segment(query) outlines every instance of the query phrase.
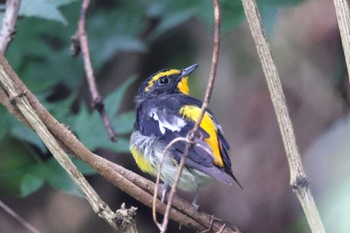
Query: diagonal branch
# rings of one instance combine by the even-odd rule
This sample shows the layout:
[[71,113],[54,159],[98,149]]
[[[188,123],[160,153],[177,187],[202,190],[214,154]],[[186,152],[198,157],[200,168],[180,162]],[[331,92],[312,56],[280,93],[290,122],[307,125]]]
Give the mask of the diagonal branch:
[[255,0],[242,0],[243,5],[246,16],[256,47],[263,69],[276,115],[281,133],[284,146],[289,166],[290,174],[290,184],[292,189],[297,196],[301,204],[306,215],[307,220],[313,233],[317,232],[321,233],[325,232],[322,221],[321,220],[315,203],[309,187],[309,181],[305,174],[298,149],[296,143],[293,126],[289,115],[285,97],[283,91],[277,68],[272,57],[269,45],[262,27],[261,18]]
[[6,9],[5,14],[3,20],[2,27],[0,33],[0,51],[4,54],[15,33],[15,27],[19,12],[20,6],[20,0],[7,0],[6,3]]
[[88,10],[90,4],[90,0],[83,0],[81,8],[80,17],[78,24],[78,29],[76,33],[72,38],[72,46],[73,54],[76,55],[81,51],[85,70],[87,80],[89,88],[92,98],[92,107],[98,111],[102,119],[106,129],[110,137],[111,141],[117,141],[117,136],[110,120],[105,110],[103,100],[98,90],[91,62],[86,29],[86,18]]
[[112,226],[116,229],[118,228],[116,223],[115,216],[113,212],[100,198],[93,188],[89,184],[82,174],[81,174],[77,168],[72,162],[67,154],[62,148],[55,138],[47,128],[30,104],[26,96],[26,92],[18,92],[15,87],[14,83],[4,69],[0,66],[0,74],[3,87],[13,105],[22,113],[25,118],[29,123],[33,129],[38,135],[42,140],[59,163],[68,173],[72,179],[84,194],[95,212],[96,213],[103,218]]

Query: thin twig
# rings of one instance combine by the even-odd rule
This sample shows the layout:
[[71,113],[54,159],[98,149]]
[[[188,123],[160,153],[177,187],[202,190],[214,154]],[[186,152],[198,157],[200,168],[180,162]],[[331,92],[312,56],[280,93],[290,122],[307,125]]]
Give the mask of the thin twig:
[[153,197],[152,210],[153,220],[154,222],[160,230],[162,228],[162,224],[157,221],[156,212],[156,206],[157,200],[158,188],[160,181],[161,169],[162,169],[165,157],[168,151],[171,147],[173,145],[177,142],[180,141],[187,141],[186,138],[180,137],[178,138],[176,138],[169,143],[166,147],[163,152],[163,155],[160,162],[159,167],[157,174],[154,192]]
[[309,182],[304,171],[297,145],[293,127],[289,114],[281,83],[277,69],[272,57],[269,45],[262,27],[261,19],[255,0],[242,0],[245,13],[256,47],[263,69],[276,115],[281,133],[290,171],[290,184],[292,189],[296,194],[301,204],[306,215],[307,220],[313,233],[324,233],[325,231],[312,195],[309,186]]
[[[179,141],[183,141],[185,142],[199,147],[205,151],[209,154],[213,156],[211,151],[207,148],[200,144],[196,144],[199,142],[203,139],[202,134],[200,135],[202,136],[195,141],[191,141],[186,137],[178,137],[173,140],[167,145],[163,151],[163,154],[160,162],[156,180],[155,187],[153,193],[152,213],[154,222],[160,230],[162,224],[158,222],[156,215],[156,205],[157,201],[158,189],[160,181],[160,177],[161,169],[163,166],[164,160],[169,150],[175,143]],[[186,207],[181,209],[190,209],[194,207],[191,205],[190,208]],[[185,214],[192,215],[192,212],[188,212]],[[183,203],[180,204],[183,205]]]
[[[220,37],[220,9],[218,0],[214,0],[214,41],[212,57],[212,61],[210,75],[207,87],[200,114],[192,130],[187,136],[188,141],[185,148],[183,155],[180,162],[176,176],[169,195],[166,211],[164,215],[163,222],[160,229],[161,233],[167,232],[166,231],[169,220],[169,214],[172,204],[175,192],[181,176],[189,151],[191,147],[193,141],[198,130],[201,122],[206,112],[209,102],[214,85],[216,75],[218,60],[219,49]],[[158,175],[156,179],[159,179]]]
[[33,226],[21,217],[8,206],[3,202],[0,199],[0,208],[1,208],[10,215],[21,224],[27,229],[31,232],[36,233],[40,233],[40,231]]
[[350,80],[350,14],[349,1],[347,0],[334,0],[334,3],[338,22],[340,34],[342,42],[348,73],[349,82]]
[[86,20],[88,9],[90,4],[90,0],[83,0],[81,8],[80,17],[78,24],[78,29],[76,33],[72,38],[73,53],[76,54],[81,51],[88,84],[89,88],[92,98],[92,107],[98,111],[102,119],[106,129],[110,137],[111,141],[115,142],[117,141],[117,137],[116,133],[108,116],[105,110],[103,100],[98,90],[91,62],[86,29]]
[[[0,65],[10,77],[13,82],[18,94],[25,93],[31,105],[44,123],[59,141],[63,145],[72,153],[95,169],[99,174],[120,189],[147,206],[152,207],[152,196],[154,189],[154,183],[128,170],[121,166],[114,164],[95,154],[90,151],[77,139],[75,135],[53,117],[23,83],[8,63],[6,59],[0,54]],[[198,231],[202,231],[206,229],[210,226],[211,219],[211,215],[206,213],[197,211],[190,203],[176,196],[174,197],[174,208],[170,209],[170,218],[182,225],[187,226]],[[212,227],[213,231],[219,231],[223,225],[221,222],[214,222]],[[240,232],[234,227],[226,227],[222,233],[227,233]],[[159,201],[157,207],[157,212],[164,214],[165,208]],[[0,102],[8,109],[6,104],[10,100],[4,100],[0,98]],[[0,89],[3,85],[3,78],[0,74]],[[15,116],[20,119],[16,112],[14,112]]]
[[20,0],[7,0],[6,3],[6,9],[5,14],[3,20],[2,27],[0,33],[0,51],[4,54],[9,44],[12,39],[15,32],[15,27],[20,7]]

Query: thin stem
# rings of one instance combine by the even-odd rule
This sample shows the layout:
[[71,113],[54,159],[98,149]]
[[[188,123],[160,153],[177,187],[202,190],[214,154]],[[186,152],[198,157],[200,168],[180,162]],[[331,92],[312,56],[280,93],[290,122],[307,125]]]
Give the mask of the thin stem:
[[195,135],[199,128],[201,122],[206,112],[207,107],[211,96],[215,81],[218,61],[219,48],[220,40],[220,13],[219,0],[214,0],[214,41],[212,57],[212,61],[210,75],[208,83],[200,114],[194,126],[192,132],[191,130],[187,136],[188,141],[185,148],[183,156],[180,162],[175,180],[170,192],[168,201],[166,211],[164,215],[163,222],[160,231],[163,233],[166,231],[169,220],[169,214],[172,204],[175,192],[181,176],[189,152],[192,145],[193,144],[188,142],[193,142]]
[[262,26],[261,19],[255,0],[242,0],[245,13],[256,47],[263,69],[279,126],[288,162],[290,173],[290,184],[292,189],[296,194],[302,206],[308,222],[313,233],[324,233],[325,231],[312,195],[309,186],[309,182],[304,171],[299,152],[297,146],[292,123],[289,115],[285,97],[283,91],[277,68],[272,57],[271,51]]
[[76,34],[72,37],[73,43],[73,49],[77,54],[77,51],[81,51],[87,80],[89,88],[92,98],[92,107],[98,111],[102,119],[106,129],[110,137],[111,141],[117,141],[117,137],[116,133],[108,116],[105,110],[103,101],[101,96],[98,90],[91,62],[89,49],[87,32],[86,31],[86,18],[90,3],[90,0],[83,0],[81,8],[80,16],[78,24],[78,29]]
[[31,232],[34,233],[40,233],[40,231],[38,230],[33,226],[21,217],[8,206],[3,202],[0,199],[0,208],[1,208],[16,220],[27,229]]
[[178,138],[176,138],[169,143],[164,150],[163,153],[159,166],[159,168],[157,174],[154,192],[153,193],[152,214],[154,223],[155,223],[160,230],[162,228],[162,224],[157,221],[156,212],[156,208],[158,189],[160,180],[161,170],[162,169],[165,157],[168,151],[171,147],[173,145],[177,142],[180,141],[187,141],[186,138],[180,137]]
[[5,14],[3,20],[2,27],[0,33],[0,51],[4,54],[15,33],[15,27],[20,7],[20,0],[7,0],[6,3],[6,9]]

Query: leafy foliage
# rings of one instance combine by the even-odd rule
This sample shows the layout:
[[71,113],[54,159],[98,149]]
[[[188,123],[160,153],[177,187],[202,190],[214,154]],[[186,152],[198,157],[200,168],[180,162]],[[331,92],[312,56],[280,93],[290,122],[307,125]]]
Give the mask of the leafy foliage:
[[[80,139],[89,149],[94,150],[100,148],[106,148],[118,152],[128,152],[129,145],[127,140],[123,138],[119,138],[117,144],[111,142],[109,139],[99,115],[95,110],[91,115],[88,111],[86,107],[82,104],[80,112],[76,115],[75,122],[72,126],[72,130],[76,132]],[[132,128],[132,122],[134,122],[134,115],[130,112],[124,113],[118,116],[115,115],[121,105],[122,97],[125,93],[127,89],[132,83],[136,78],[129,78],[124,84],[119,87],[119,89],[110,95],[105,99],[105,106],[109,115],[109,116],[113,116],[111,120],[114,124],[115,128],[119,134],[127,133],[131,132]]]
[[[89,111],[85,103],[78,100],[78,94],[83,84],[84,78],[84,71],[81,59],[71,57],[69,50],[71,37],[76,31],[80,10],[81,2],[74,0],[27,0],[22,2],[20,13],[21,17],[17,25],[17,33],[6,55],[10,63],[30,90],[34,92],[47,108],[59,121],[64,123],[71,128],[88,148],[92,150],[102,148],[117,152],[128,152],[129,143],[127,137],[120,137],[117,144],[110,142],[98,113]],[[104,2],[97,1],[91,6],[87,23],[89,38],[89,46],[94,69],[97,74],[113,59],[121,52],[136,53],[147,53],[152,44],[174,33],[187,21],[195,19],[211,30],[213,23],[212,1],[194,0],[148,0],[144,1],[112,0]],[[53,187],[73,194],[81,195],[67,175],[52,158],[44,145],[35,133],[13,118],[1,105],[0,107],[0,154],[2,162],[0,164],[0,190],[20,196],[26,196],[34,192],[47,183]],[[129,111],[119,113],[125,94],[135,80],[132,76],[105,98],[106,109],[118,134],[123,136],[131,132],[134,119],[134,113]],[[238,25],[244,18],[244,13],[240,1],[222,0],[221,4],[223,12],[222,25],[223,34],[229,32]],[[299,3],[301,0],[266,0],[259,2],[263,13],[264,23],[268,24],[268,28],[273,26],[278,7]],[[78,167],[87,175],[94,173],[92,169],[80,161],[75,161]],[[57,92],[61,93],[60,97],[53,100],[49,98]],[[155,21],[154,25],[147,25],[148,18]],[[62,86],[67,90],[65,96],[61,92]]]
[[53,5],[45,1],[41,0],[26,0],[21,3],[20,15],[31,17],[32,16],[38,17],[44,19],[56,21],[60,22],[66,25],[67,23],[66,19],[64,17],[58,9]]

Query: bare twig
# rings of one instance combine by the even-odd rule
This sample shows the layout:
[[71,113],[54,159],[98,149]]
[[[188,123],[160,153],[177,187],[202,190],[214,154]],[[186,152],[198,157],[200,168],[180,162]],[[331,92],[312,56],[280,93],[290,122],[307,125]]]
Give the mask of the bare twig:
[[[210,75],[207,87],[200,114],[192,130],[187,136],[187,143],[183,155],[180,162],[176,176],[169,195],[166,211],[164,215],[163,222],[160,227],[156,220],[155,221],[157,225],[160,229],[161,233],[163,233],[166,231],[169,220],[169,214],[177,187],[190,149],[194,141],[195,135],[199,128],[201,122],[206,112],[214,85],[216,75],[218,60],[219,49],[220,35],[220,9],[218,0],[214,0],[214,43],[212,57],[212,63],[211,68]],[[157,178],[159,180],[160,173],[159,171]],[[163,152],[163,157],[164,157],[166,152]]]
[[3,20],[2,27],[0,33],[0,51],[4,54],[15,32],[15,27],[19,11],[20,5],[20,0],[7,0],[6,3],[6,9],[5,14]]
[[40,233],[40,231],[38,230],[33,226],[21,217],[16,213],[8,206],[3,202],[0,199],[0,208],[1,208],[15,219],[21,224],[28,230],[31,232],[36,233]]
[[334,2],[340,33],[343,47],[348,73],[349,82],[350,80],[350,14],[349,1],[347,0],[334,0]]
[[78,29],[76,33],[72,38],[73,47],[74,55],[81,51],[88,84],[89,88],[92,98],[92,107],[98,111],[102,119],[106,129],[110,137],[111,141],[117,141],[117,137],[116,133],[108,116],[105,110],[103,100],[98,90],[91,62],[89,48],[88,43],[88,39],[86,31],[86,18],[88,10],[90,4],[90,0],[83,0],[81,8],[80,17],[78,24]]
[[292,189],[296,194],[302,206],[305,213],[312,232],[316,233],[321,233],[325,232],[322,221],[321,220],[315,203],[309,187],[309,182],[304,170],[296,143],[293,126],[289,115],[285,98],[283,92],[281,83],[276,66],[273,60],[269,45],[266,38],[262,25],[260,16],[255,0],[242,0],[246,16],[257,50],[263,69],[268,86],[281,133],[290,171],[290,184]]
[[162,224],[157,221],[156,212],[156,206],[157,200],[158,188],[160,180],[161,170],[162,169],[165,157],[168,151],[171,147],[173,145],[177,142],[180,141],[187,141],[186,138],[180,137],[178,137],[171,141],[166,147],[163,152],[163,155],[160,162],[159,167],[157,174],[154,192],[153,197],[152,210],[153,220],[154,222],[160,230],[162,228]]
[[[153,220],[159,229],[161,229],[162,225],[162,224],[157,221],[156,212],[156,207],[158,192],[158,188],[159,186],[161,169],[163,166],[164,160],[166,156],[168,151],[175,143],[179,141],[183,141],[185,142],[199,147],[205,151],[209,154],[213,153],[207,148],[202,145],[197,143],[203,139],[202,134],[200,138],[199,138],[195,141],[191,141],[186,137],[178,137],[171,141],[166,147],[163,152],[163,155],[160,162],[158,172],[157,174],[155,187],[153,193],[153,197],[152,210]],[[191,207],[182,208],[180,208],[185,210],[187,209],[191,209],[193,208],[192,204]],[[186,214],[190,215],[193,213],[191,212],[186,212]],[[173,207],[177,207],[180,205],[178,204]],[[180,204],[183,205],[183,203]]]
[[[152,207],[152,196],[154,189],[154,183],[116,164],[110,162],[88,150],[75,136],[72,132],[67,129],[64,125],[59,123],[44,107],[39,101],[28,89],[18,77],[4,57],[0,53],[0,65],[6,72],[13,82],[18,94],[25,93],[31,105],[45,125],[63,145],[80,159],[88,164],[95,169],[98,173],[117,187],[145,205]],[[189,202],[185,201],[177,196],[174,197],[174,207],[170,211],[170,218],[182,225],[192,228],[198,231],[202,231],[210,227],[211,215],[206,213],[197,211]],[[218,231],[225,225],[220,222],[214,222],[212,226],[213,231]],[[223,232],[228,233],[239,232],[235,227],[226,226]],[[158,201],[157,206],[157,210],[160,214],[165,212],[165,206]],[[4,100],[0,97],[0,103],[4,104],[5,107],[9,109],[8,103],[9,99]],[[0,89],[3,85],[3,78],[0,74]],[[17,112],[14,112],[15,116],[18,117]]]

